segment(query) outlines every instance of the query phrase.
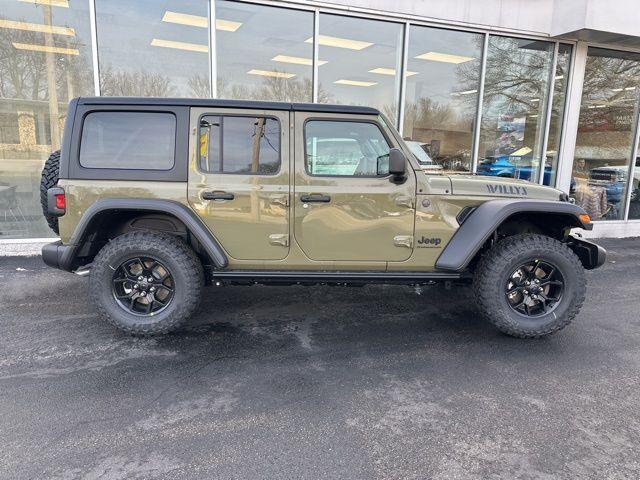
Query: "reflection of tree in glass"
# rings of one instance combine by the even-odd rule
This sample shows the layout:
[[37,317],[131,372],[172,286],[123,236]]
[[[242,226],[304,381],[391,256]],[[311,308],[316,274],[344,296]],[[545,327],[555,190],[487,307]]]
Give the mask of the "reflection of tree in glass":
[[[260,85],[235,84],[231,82],[226,78],[219,78],[217,84],[217,92],[219,98],[237,99],[245,99],[267,101],[310,102],[312,98],[312,83],[311,79],[290,79],[274,77],[265,77]],[[320,88],[318,94],[319,102],[324,103],[329,101],[329,96],[325,91]]]
[[168,78],[160,74],[142,71],[132,72],[124,71],[114,71],[111,65],[107,65],[100,68],[100,72],[101,94],[107,96],[132,96],[155,97],[167,97],[173,95],[175,90]]
[[[0,97],[5,98],[16,98],[36,100],[45,100],[49,98],[46,73],[46,55],[52,55],[56,74],[55,79],[59,101],[65,102],[74,97],[86,94],[91,91],[92,75],[92,70],[84,55],[73,55],[55,54],[26,50],[17,50],[12,43],[37,44],[42,44],[42,33],[29,31],[6,29],[0,29]],[[56,39],[56,47],[80,49],[84,46],[79,38],[62,40]]]
[[196,74],[189,78],[188,83],[188,87],[190,92],[190,96],[197,98],[210,98],[210,90],[209,79],[207,76]]

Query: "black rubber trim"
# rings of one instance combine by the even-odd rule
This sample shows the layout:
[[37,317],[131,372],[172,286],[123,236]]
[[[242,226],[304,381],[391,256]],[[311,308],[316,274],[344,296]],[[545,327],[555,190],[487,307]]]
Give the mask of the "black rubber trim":
[[243,271],[223,270],[210,273],[213,280],[265,283],[303,283],[307,282],[316,283],[372,283],[395,284],[413,284],[441,280],[458,280],[471,277],[463,273],[427,272],[417,272],[359,271],[275,271],[247,270]]
[[598,268],[604,264],[606,260],[606,250],[602,247],[594,243],[572,235],[570,235],[567,244],[579,258],[585,269],[591,270],[592,269]]
[[66,270],[71,270],[65,267],[73,251],[72,247],[67,245],[63,245],[61,241],[57,241],[43,246],[42,251],[42,256],[44,263],[51,267]]
[[[202,246],[217,268],[225,268],[228,264],[228,258],[216,240],[193,211],[186,206],[177,202],[166,200],[140,199],[103,199],[96,202],[87,209],[78,223],[68,244],[62,246],[65,250],[61,252],[59,246],[57,268],[64,270],[71,271],[74,266],[74,262],[76,258],[76,252],[83,244],[86,239],[86,232],[93,221],[101,215],[108,212],[134,211],[147,212],[157,212],[174,216],[184,223],[187,228]],[[43,248],[43,259],[45,254],[45,248],[51,247],[48,245]],[[47,255],[54,256],[49,251]]]
[[219,108],[240,108],[270,110],[280,110],[336,113],[380,115],[380,110],[370,107],[346,105],[303,103],[277,102],[240,100],[172,98],[128,97],[81,97],[77,99],[81,105],[126,105],[149,106],[177,106]]
[[562,214],[567,216],[567,227],[575,227],[590,230],[594,227],[591,223],[585,224],[579,219],[579,215],[587,214],[583,209],[574,204],[556,201],[515,199],[500,199],[485,202],[480,205],[468,216],[449,242],[437,260],[435,266],[439,269],[457,272],[464,270],[482,246],[496,229],[509,217],[517,213],[535,213],[540,212],[554,214]]

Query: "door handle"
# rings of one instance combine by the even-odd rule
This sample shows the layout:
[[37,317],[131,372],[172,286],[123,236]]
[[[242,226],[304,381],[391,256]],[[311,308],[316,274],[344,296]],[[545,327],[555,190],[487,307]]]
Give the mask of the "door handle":
[[209,192],[203,192],[201,197],[205,200],[233,200],[235,197],[233,193],[224,192],[220,191],[211,191]]
[[319,194],[305,194],[307,195],[302,195],[300,196],[300,200],[304,203],[328,203],[331,201],[331,197],[329,195]]

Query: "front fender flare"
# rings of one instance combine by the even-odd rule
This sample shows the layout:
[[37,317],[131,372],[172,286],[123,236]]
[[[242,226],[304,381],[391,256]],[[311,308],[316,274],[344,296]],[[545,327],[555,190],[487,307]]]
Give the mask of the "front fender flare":
[[464,221],[441,253],[436,262],[436,268],[449,271],[460,272],[466,268],[479,250],[502,223],[514,214],[523,213],[546,213],[567,215],[567,227],[576,227],[591,230],[594,225],[582,221],[579,215],[587,215],[583,209],[572,203],[546,200],[516,199],[497,199],[487,201],[481,204],[470,214],[466,216]]

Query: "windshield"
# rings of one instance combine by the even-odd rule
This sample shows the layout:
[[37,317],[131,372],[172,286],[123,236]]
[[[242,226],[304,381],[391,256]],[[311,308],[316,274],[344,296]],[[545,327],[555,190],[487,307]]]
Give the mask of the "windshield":
[[423,148],[421,142],[411,141],[407,141],[405,142],[418,161],[422,165],[435,165],[435,163]]

